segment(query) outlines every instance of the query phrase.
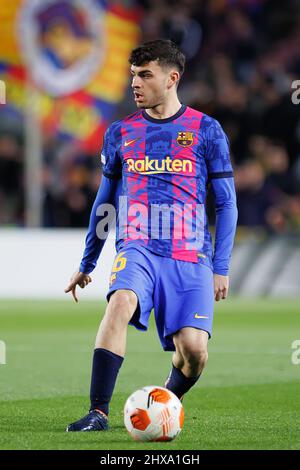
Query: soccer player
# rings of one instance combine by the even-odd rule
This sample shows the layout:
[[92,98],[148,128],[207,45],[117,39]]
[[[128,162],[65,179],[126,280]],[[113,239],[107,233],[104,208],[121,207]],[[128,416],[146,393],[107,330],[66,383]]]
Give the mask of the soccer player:
[[[181,103],[177,95],[177,87],[184,70],[185,57],[175,44],[168,40],[156,40],[141,45],[132,51],[129,60],[131,66],[132,86],[137,112],[112,124],[106,131],[102,152],[103,176],[91,214],[85,249],[79,269],[73,276],[65,292],[71,292],[77,303],[76,286],[83,288],[91,282],[90,274],[95,267],[106,238],[99,235],[99,228],[107,215],[100,207],[104,204],[112,204],[118,211],[116,242],[117,255],[112,270],[107,298],[108,304],[96,338],[93,360],[90,394],[90,410],[87,415],[68,426],[67,431],[99,431],[108,429],[109,406],[119,370],[125,357],[127,326],[130,324],[141,330],[147,330],[150,313],[153,307],[160,340],[164,351],[174,351],[171,370],[165,386],[181,398],[198,381],[207,361],[207,347],[212,331],[214,301],[227,298],[229,283],[228,272],[237,219],[236,198],[227,137],[216,120]],[[204,206],[209,182],[215,198],[216,218],[215,244],[213,249]]]

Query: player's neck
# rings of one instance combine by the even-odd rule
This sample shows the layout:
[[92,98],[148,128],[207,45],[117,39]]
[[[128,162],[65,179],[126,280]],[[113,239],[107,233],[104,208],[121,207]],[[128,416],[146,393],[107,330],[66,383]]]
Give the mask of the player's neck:
[[177,96],[174,100],[159,104],[159,105],[153,108],[146,109],[147,114],[151,117],[157,119],[165,119],[174,116],[180,109],[182,105],[179,100]]

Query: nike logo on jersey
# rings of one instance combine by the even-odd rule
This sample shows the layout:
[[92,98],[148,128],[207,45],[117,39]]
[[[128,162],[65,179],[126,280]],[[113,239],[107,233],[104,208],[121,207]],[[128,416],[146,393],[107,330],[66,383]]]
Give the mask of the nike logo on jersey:
[[208,316],[200,315],[197,314],[197,313],[193,316],[197,319],[208,319],[209,317]]
[[137,139],[139,138],[127,141],[124,142],[124,147],[126,147],[132,144],[138,140],[140,139]]

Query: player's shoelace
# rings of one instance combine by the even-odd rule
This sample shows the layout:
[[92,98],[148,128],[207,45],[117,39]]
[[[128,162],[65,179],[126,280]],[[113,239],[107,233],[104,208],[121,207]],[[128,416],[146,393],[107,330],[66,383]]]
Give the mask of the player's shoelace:
[[104,431],[108,429],[108,420],[105,414],[98,410],[91,410],[88,414],[79,420],[69,425],[66,430],[67,432],[84,431]]

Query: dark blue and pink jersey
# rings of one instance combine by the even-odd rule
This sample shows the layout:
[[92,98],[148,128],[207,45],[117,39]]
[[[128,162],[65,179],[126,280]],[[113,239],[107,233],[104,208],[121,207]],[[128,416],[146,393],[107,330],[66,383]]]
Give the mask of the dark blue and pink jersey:
[[[116,244],[117,250],[133,244],[140,244],[154,253],[178,260],[206,264],[219,274],[227,275],[235,232],[237,215],[232,166],[230,160],[228,140],[219,123],[214,119],[189,107],[182,105],[179,111],[172,117],[165,119],[155,119],[149,116],[145,110],[136,112],[122,120],[115,122],[107,129],[102,150],[103,176],[102,189],[98,193],[92,212],[85,252],[80,268],[81,272],[91,272],[95,265],[103,245],[101,241],[96,242],[97,207],[100,203],[111,201],[111,189],[121,197],[123,214],[121,224],[117,223]],[[214,249],[209,231],[205,208],[208,183],[211,183],[215,198],[216,210],[216,237]],[[115,201],[120,213],[121,207]],[[164,230],[168,225],[169,233]]]

